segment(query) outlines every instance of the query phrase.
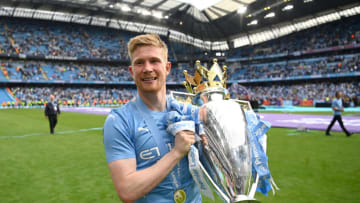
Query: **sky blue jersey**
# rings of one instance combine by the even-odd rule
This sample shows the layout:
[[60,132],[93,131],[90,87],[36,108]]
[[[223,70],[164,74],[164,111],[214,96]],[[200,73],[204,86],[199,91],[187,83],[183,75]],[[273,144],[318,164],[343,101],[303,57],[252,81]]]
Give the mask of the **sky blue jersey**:
[[[340,98],[341,99],[334,98],[336,99],[333,99],[332,103],[332,107],[336,107],[337,109],[341,109],[343,108],[342,103],[342,99]],[[341,111],[334,111],[334,115],[341,115]]]
[[[164,118],[169,109],[167,109],[163,112],[158,112],[149,110],[138,95],[136,99],[129,102],[122,107],[111,111],[106,120],[103,131],[104,144],[106,157],[108,163],[117,160],[132,158],[136,158],[137,170],[141,170],[151,166],[164,156],[160,151],[153,137],[154,136],[160,136],[165,142],[169,150],[174,146],[175,137],[166,131],[167,124]],[[193,180],[188,168],[188,160],[186,155],[173,169],[165,179],[154,189],[142,198],[136,201],[136,203],[154,202],[159,203],[167,203],[174,202],[174,192],[178,189],[184,189],[187,196],[186,203],[201,203],[201,196],[196,184]],[[139,104],[146,108],[145,113],[149,114],[154,120],[160,132],[160,135],[152,134],[146,121],[138,112],[135,103],[137,99]],[[167,107],[169,107],[170,98],[168,95],[167,100]]]

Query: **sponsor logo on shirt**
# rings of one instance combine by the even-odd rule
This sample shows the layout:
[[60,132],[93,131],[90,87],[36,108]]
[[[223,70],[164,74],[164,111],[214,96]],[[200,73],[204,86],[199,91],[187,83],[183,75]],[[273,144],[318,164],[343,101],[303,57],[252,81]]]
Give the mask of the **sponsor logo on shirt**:
[[154,148],[146,149],[140,152],[140,158],[144,160],[152,159],[158,156],[160,156],[159,148],[157,147],[152,147]]

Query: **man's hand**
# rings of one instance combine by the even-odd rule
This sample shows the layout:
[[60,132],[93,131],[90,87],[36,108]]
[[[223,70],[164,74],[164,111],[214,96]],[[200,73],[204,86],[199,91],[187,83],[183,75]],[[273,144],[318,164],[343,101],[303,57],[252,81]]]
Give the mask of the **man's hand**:
[[204,146],[208,146],[208,141],[205,134],[201,134],[203,135],[200,135],[201,140],[201,144]]
[[205,107],[200,107],[199,111],[199,115],[200,119],[203,123],[206,123],[207,122],[206,117],[207,119],[207,111]]
[[195,133],[191,131],[185,130],[177,133],[175,137],[175,144],[173,150],[175,150],[179,156],[183,157],[184,156],[189,152],[191,145],[195,143]]

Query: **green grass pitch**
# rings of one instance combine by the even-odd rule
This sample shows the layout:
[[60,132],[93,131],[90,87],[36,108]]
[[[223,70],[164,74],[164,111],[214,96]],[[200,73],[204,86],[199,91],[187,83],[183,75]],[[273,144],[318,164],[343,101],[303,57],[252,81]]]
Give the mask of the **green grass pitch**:
[[[55,202],[78,203],[88,203],[99,202],[103,203],[120,202],[116,194],[111,181],[105,159],[102,138],[102,127],[106,116],[63,112],[60,117],[54,135],[49,134],[49,125],[41,109],[1,109],[0,114],[0,203],[20,202],[24,203],[33,202],[40,203]],[[333,132],[331,137],[326,137],[322,131],[298,132],[294,129],[272,128],[268,133],[268,151],[271,173],[280,189],[274,196],[271,192],[267,198],[258,192],[255,197],[262,202],[268,203],[291,202],[299,203],[360,202],[360,138],[357,134],[351,137],[347,137],[342,133]],[[205,199],[204,203],[209,203],[213,201]]]

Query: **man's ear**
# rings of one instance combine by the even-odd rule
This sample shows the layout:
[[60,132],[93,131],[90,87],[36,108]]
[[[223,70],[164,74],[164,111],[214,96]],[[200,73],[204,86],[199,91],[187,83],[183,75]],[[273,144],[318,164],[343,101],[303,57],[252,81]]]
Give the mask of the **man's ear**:
[[166,66],[166,70],[167,74],[166,74],[167,76],[170,72],[171,68],[171,62],[167,62]]
[[133,67],[130,65],[128,68],[129,71],[133,79],[134,79],[133,75],[134,75],[133,71]]

